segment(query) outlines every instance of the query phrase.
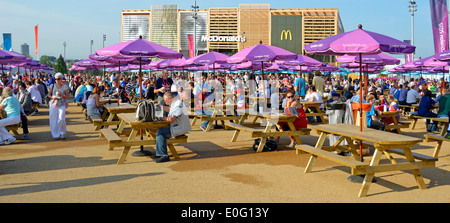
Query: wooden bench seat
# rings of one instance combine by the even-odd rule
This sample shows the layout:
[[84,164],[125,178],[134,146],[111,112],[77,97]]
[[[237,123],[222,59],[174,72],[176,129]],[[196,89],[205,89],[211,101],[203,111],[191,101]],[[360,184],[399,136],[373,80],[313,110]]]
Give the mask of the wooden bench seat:
[[122,141],[122,140],[120,137],[114,130],[110,129],[101,129],[100,131],[103,136],[108,140],[109,144],[109,150],[113,150],[115,148],[113,147],[118,147],[121,145]]
[[[128,151],[131,146],[151,145],[155,145],[157,140],[153,139],[141,140],[140,139],[128,140],[122,140],[122,139],[114,130],[110,129],[101,129],[100,131],[103,136],[108,140],[109,144],[109,150],[111,151],[116,147],[123,147],[127,148],[128,146]],[[184,135],[180,136],[178,136],[174,138],[167,139],[167,145],[175,160],[179,160],[179,156],[173,144],[183,143],[187,143],[188,136]],[[119,160],[118,164],[124,163],[126,155],[128,152],[122,154],[120,159]]]
[[96,115],[93,115],[89,116],[90,121],[94,124],[95,128],[95,131],[97,131],[103,126],[115,125],[119,125],[120,123],[120,121],[109,121],[111,122],[103,121],[103,120],[100,116]]
[[10,125],[5,127],[7,130],[13,132],[13,134],[14,136],[19,135],[18,130],[18,129],[20,126],[20,124],[16,124],[14,125]]
[[264,129],[257,129],[250,127],[238,124],[236,123],[229,122],[225,123],[225,126],[233,128],[237,130],[244,131],[252,134],[252,137],[259,137],[255,135],[259,135],[262,134],[263,130]]
[[[419,160],[426,161],[432,161],[434,162],[438,160],[438,158],[427,156],[425,155],[412,152],[411,152],[414,158]],[[385,151],[389,152],[387,153],[392,153],[402,155],[404,156],[405,155],[403,150],[401,149],[389,149]]]
[[[313,147],[314,146],[303,144],[301,145],[296,145],[295,147],[297,151],[299,150],[304,152],[309,153],[312,155],[311,159],[315,159],[318,157],[322,157],[338,163],[352,168],[352,173],[355,174],[361,174],[365,173],[365,169],[370,165],[356,160],[352,158],[341,156],[337,154]],[[305,169],[305,173],[310,173],[311,171],[312,165],[311,165]],[[298,151],[297,154],[299,153]]]
[[445,141],[450,142],[450,139],[444,137],[439,135],[431,134],[425,134],[426,142],[434,142],[434,140],[437,144],[434,151],[433,156],[433,157],[437,158],[439,153],[442,146],[443,141]]

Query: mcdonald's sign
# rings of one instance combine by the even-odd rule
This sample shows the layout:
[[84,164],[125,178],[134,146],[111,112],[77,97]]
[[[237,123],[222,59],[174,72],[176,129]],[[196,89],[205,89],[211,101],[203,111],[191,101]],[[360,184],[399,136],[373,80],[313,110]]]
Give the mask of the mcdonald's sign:
[[302,15],[271,15],[271,45],[276,46],[297,54],[301,54],[303,49],[302,46]]
[[284,39],[287,40],[288,40],[288,38],[287,38],[289,34],[289,41],[290,40],[292,40],[292,34],[290,30],[282,30],[280,40],[283,40],[283,36],[284,36]]

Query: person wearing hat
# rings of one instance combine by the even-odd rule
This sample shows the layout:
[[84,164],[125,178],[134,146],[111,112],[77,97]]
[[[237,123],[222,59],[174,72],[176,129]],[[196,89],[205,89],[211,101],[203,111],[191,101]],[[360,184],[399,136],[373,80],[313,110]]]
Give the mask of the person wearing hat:
[[50,128],[53,139],[57,140],[58,139],[65,139],[66,129],[66,124],[65,115],[66,111],[67,101],[70,95],[69,96],[68,86],[62,83],[63,76],[62,73],[55,73],[55,80],[57,82],[49,87],[48,96],[50,98],[49,105],[49,120]]
[[6,112],[6,117],[0,118],[0,145],[6,144],[10,144],[16,140],[16,138],[12,136],[6,128],[6,126],[18,124],[21,120],[20,115],[20,103],[17,98],[13,97],[13,90],[9,87],[4,87],[1,95],[0,106],[0,111]]

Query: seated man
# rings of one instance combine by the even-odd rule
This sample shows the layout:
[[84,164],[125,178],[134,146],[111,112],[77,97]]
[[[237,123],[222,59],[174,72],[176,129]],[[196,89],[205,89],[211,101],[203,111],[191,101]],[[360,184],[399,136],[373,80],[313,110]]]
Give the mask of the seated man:
[[169,127],[164,128],[157,131],[156,138],[156,156],[159,157],[156,161],[157,163],[170,161],[167,151],[167,139],[183,135],[187,133],[191,129],[191,125],[189,119],[187,110],[185,105],[179,98],[174,96],[173,92],[166,92],[163,97],[164,101],[168,106],[163,106],[164,110],[168,112],[168,117],[162,117],[161,120],[170,122]]
[[[31,81],[27,81],[25,82],[27,89],[28,93],[29,92],[31,96],[32,102],[33,105],[37,105],[36,107],[40,104],[42,104],[42,98],[40,93],[36,85],[34,85]],[[37,109],[33,109],[33,110],[30,115],[30,116],[38,112],[38,110]]]

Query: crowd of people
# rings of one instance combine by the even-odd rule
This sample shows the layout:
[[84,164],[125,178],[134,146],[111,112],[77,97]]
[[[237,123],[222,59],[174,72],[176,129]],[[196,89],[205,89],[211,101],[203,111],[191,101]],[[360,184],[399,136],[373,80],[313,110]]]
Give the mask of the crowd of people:
[[[80,102],[87,111],[87,116],[101,114],[102,102],[98,99],[102,96],[117,98],[123,103],[130,103],[138,98],[152,100],[166,107],[164,116],[171,116],[170,105],[174,100],[178,105],[178,98],[196,114],[207,115],[212,115],[211,107],[216,103],[237,103],[236,114],[246,109],[262,112],[283,112],[289,115],[298,115],[299,119],[294,122],[295,128],[306,128],[307,123],[321,122],[320,117],[306,117],[304,113],[308,113],[299,102],[303,101],[318,102],[360,102],[360,81],[346,76],[324,76],[319,70],[312,74],[307,73],[287,74],[266,74],[263,78],[261,74],[250,73],[225,73],[209,74],[197,72],[193,74],[177,73],[170,74],[166,69],[161,74],[145,73],[140,84],[137,75],[132,73],[125,74],[109,73],[97,76],[92,76],[85,73],[65,74],[58,73],[54,75],[42,73],[34,74],[31,78],[18,73],[12,74],[2,74],[0,82],[0,88],[3,92],[0,109],[6,111],[7,118],[0,120],[0,131],[2,143],[9,144],[16,140],[3,128],[14,123],[22,123],[23,133],[23,139],[29,139],[28,134],[27,116],[34,115],[39,112],[36,105],[47,105],[49,109],[49,123],[52,136],[55,140],[66,138],[65,110],[69,102]],[[370,79],[363,88],[367,88],[363,95],[362,102],[371,105],[371,109],[367,113],[367,127],[384,130],[385,126],[377,117],[378,113],[384,110],[399,111],[399,105],[411,105],[416,103],[420,100],[418,115],[428,117],[448,117],[450,109],[450,94],[448,84],[443,79],[439,80],[408,79],[404,76],[399,79]],[[257,104],[253,107],[246,103],[245,94],[267,98],[265,105]],[[437,131],[436,123],[427,122],[427,131]],[[235,98],[224,100],[223,93],[236,93]],[[165,138],[170,131],[166,130],[158,135]],[[199,126],[202,130],[206,129],[208,122],[206,121]],[[429,111],[434,107],[439,108],[439,113]],[[290,148],[296,144],[295,139],[291,138]],[[159,152],[163,156],[167,155],[163,152]],[[431,92],[438,92],[435,96]],[[389,92],[386,96],[385,91]],[[160,142],[164,141],[161,137]]]

